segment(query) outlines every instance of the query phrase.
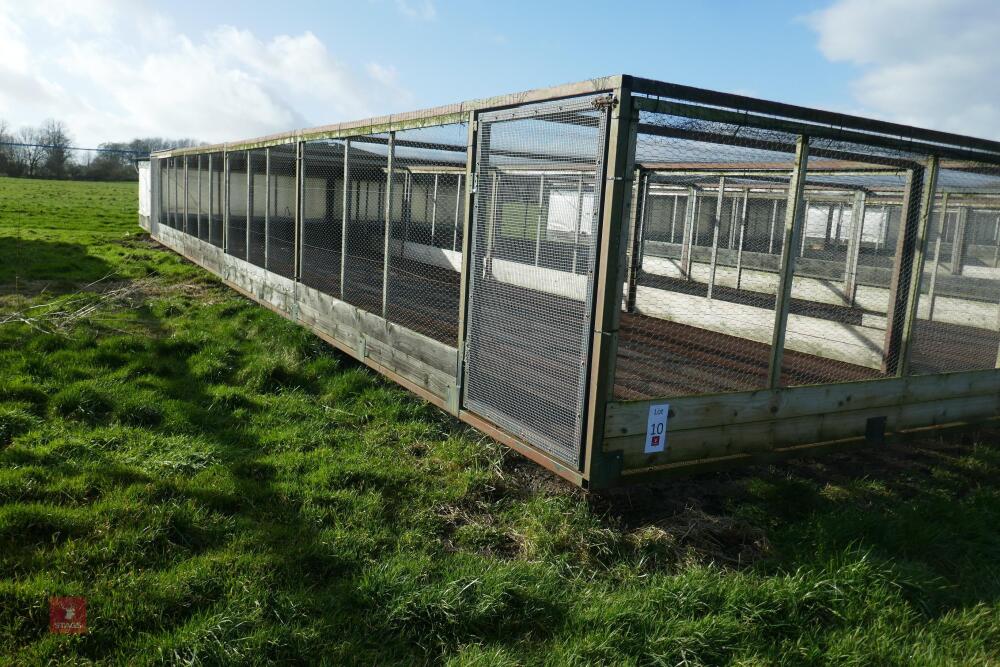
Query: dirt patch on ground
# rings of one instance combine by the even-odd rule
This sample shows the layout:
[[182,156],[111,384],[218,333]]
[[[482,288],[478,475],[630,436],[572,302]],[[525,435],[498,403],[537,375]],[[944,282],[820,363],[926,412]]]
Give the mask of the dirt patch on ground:
[[961,464],[961,460],[972,454],[977,444],[1000,442],[1000,427],[982,428],[922,437],[852,452],[794,459],[779,464],[750,466],[729,471],[681,477],[653,484],[640,485],[591,494],[588,499],[592,511],[640,539],[655,538],[671,552],[670,559],[682,557],[684,551],[697,560],[708,560],[731,567],[743,567],[768,554],[767,530],[738,517],[733,509],[750,498],[750,484],[760,481],[792,481],[821,490],[845,488],[862,481],[875,484],[887,494],[902,500],[921,493],[929,480],[945,471],[953,471],[967,481],[970,489],[981,485],[998,483],[989,470],[977,471]]

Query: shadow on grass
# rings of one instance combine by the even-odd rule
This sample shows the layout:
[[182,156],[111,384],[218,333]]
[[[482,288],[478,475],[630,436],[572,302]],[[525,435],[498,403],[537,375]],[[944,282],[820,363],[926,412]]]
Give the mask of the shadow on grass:
[[85,244],[19,238],[8,236],[0,236],[0,293],[36,293],[42,291],[62,292],[71,289],[78,289],[81,285],[100,280],[115,271],[108,262],[89,254]]
[[873,556],[901,573],[900,579],[911,582],[910,592],[920,608],[933,617],[981,602],[995,604],[1000,598],[1000,577],[986,576],[1000,557],[1000,504],[1000,429],[985,428],[851,452],[792,460],[781,464],[679,478],[663,483],[613,491],[591,498],[592,510],[630,531],[654,526],[683,535],[703,560],[730,567],[751,568],[769,574],[794,572],[800,568],[820,567],[852,551]]

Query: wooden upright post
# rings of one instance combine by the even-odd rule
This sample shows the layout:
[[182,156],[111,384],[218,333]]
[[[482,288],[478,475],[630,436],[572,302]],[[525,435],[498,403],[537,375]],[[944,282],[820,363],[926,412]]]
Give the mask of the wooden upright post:
[[629,247],[629,261],[627,265],[627,281],[626,312],[633,312],[635,308],[638,275],[641,270],[641,251],[643,231],[640,224],[646,204],[646,192],[644,187],[648,178],[638,167],[634,172],[633,179],[632,206],[630,206],[629,225],[630,242]]
[[270,182],[271,164],[271,147],[265,148],[265,176],[264,183],[265,187],[264,210],[264,268],[269,270],[270,220],[270,210],[272,203]]
[[197,165],[196,169],[198,185],[197,190],[197,198],[196,229],[196,235],[200,240],[203,236],[202,231],[203,218],[202,213],[202,158],[203,156],[199,154],[197,157]]
[[585,432],[581,469],[591,488],[606,486],[620,474],[621,454],[607,454],[603,450],[606,404],[613,399],[619,326],[621,317],[622,287],[625,275],[625,252],[628,232],[625,216],[632,193],[638,113],[633,103],[629,77],[624,77],[621,86],[614,92],[619,102],[607,110],[610,117],[607,130],[607,155],[600,185],[603,189],[594,288],[594,318],[585,419]]
[[697,223],[696,211],[697,201],[697,189],[692,185],[688,190],[687,207],[686,205],[684,227],[682,235],[681,266],[683,275],[687,281],[691,279],[692,250],[693,240]]
[[351,141],[347,138],[344,142],[343,172],[342,211],[341,248],[340,275],[340,297],[344,300],[345,289],[348,240],[348,233],[351,197],[350,196],[350,173],[349,156]]
[[744,244],[744,238],[748,223],[749,188],[744,188],[743,207],[740,218],[739,235],[739,244],[737,249],[736,272],[736,289],[740,290],[741,286],[742,266],[742,260]]
[[[188,157],[183,158],[183,202],[183,227],[182,231],[189,234],[189,223],[188,219],[189,215],[188,206],[188,201],[189,197],[187,189],[188,189]],[[179,186],[178,191],[179,197],[181,190]]]
[[388,307],[389,303],[388,290],[390,275],[390,248],[392,209],[392,188],[394,163],[395,132],[390,132],[388,142],[387,175],[385,192],[384,223],[384,243],[382,301],[382,319],[388,319]]
[[768,384],[768,388],[777,388],[780,384],[785,337],[790,304],[796,253],[799,249],[799,235],[803,232],[805,202],[803,198],[808,160],[809,138],[801,134],[796,141],[795,161],[790,180],[785,219],[779,282],[775,307],[775,320],[772,337]]
[[228,152],[223,152],[223,191],[222,195],[223,211],[223,234],[222,243],[224,252],[228,253],[229,249],[230,206],[230,156]]
[[857,286],[857,275],[860,250],[865,219],[866,199],[866,192],[858,189],[855,193],[852,207],[851,230],[846,253],[845,282],[844,297],[848,305],[853,307],[855,302]]
[[538,267],[540,259],[540,250],[542,234],[542,223],[544,204],[545,178],[543,173],[539,178],[539,187],[538,208],[536,225],[535,248],[534,265]]
[[245,152],[246,156],[247,194],[247,208],[245,222],[245,233],[244,260],[249,261],[251,256],[249,255],[250,249],[251,223],[253,212],[254,200],[252,166],[252,154],[249,150]]
[[[915,167],[908,170],[901,210],[901,227],[898,234],[892,275],[889,288],[889,299],[882,359],[882,372],[888,375],[898,375],[905,365],[903,361],[909,341],[908,336],[912,325],[909,321],[910,309],[916,305],[916,296],[919,290],[919,280],[914,280],[915,261],[920,259],[922,271],[922,256],[918,258],[917,247],[924,243],[926,220],[930,217],[924,215],[922,201],[929,191],[924,186],[926,168]],[[937,161],[931,157],[930,164],[936,173]],[[936,174],[925,180],[936,181]],[[917,293],[912,291],[915,281]],[[929,196],[933,198],[933,187]]]
[[710,260],[710,272],[707,293],[707,298],[712,300],[716,275],[719,235],[721,224],[721,219],[722,207],[724,202],[725,176],[720,176],[719,181],[715,215],[713,217],[712,244]]
[[[461,267],[460,273],[456,387],[449,397],[448,407],[453,414],[458,415],[461,409],[465,387],[466,344],[468,324],[469,292],[469,281],[476,262],[471,254],[474,243],[473,222],[476,216],[476,180],[479,172],[477,163],[478,155],[478,143],[480,139],[478,116],[477,112],[471,111],[468,116],[464,202]],[[489,145],[489,136],[483,139],[488,151]],[[458,221],[458,207],[456,201],[456,224]],[[455,234],[457,241],[457,226]]]
[[959,204],[958,210],[957,221],[952,248],[951,259],[951,273],[954,275],[961,275],[964,260],[969,207]]
[[923,175],[923,191],[920,199],[918,216],[912,250],[907,251],[912,254],[912,265],[904,307],[904,314],[900,335],[898,356],[899,360],[895,373],[899,376],[908,375],[914,326],[916,321],[928,239],[928,232],[933,213],[939,168],[939,160],[935,155],[928,159]]
[[304,216],[301,211],[304,204],[304,194],[303,187],[305,178],[304,165],[304,159],[305,145],[303,141],[296,142],[295,185],[293,236],[293,279],[298,282],[301,278],[301,244],[303,240],[303,232]]

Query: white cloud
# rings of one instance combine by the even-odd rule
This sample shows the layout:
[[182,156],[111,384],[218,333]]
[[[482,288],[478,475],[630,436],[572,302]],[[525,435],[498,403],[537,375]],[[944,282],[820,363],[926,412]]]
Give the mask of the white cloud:
[[864,112],[901,122],[979,136],[1000,138],[1000,88],[997,84],[997,73],[1000,69],[1000,4],[994,0],[837,0],[831,6],[808,17],[807,22],[818,33],[820,50],[828,60],[856,65],[860,73],[852,86],[854,96]]
[[16,7],[0,3],[0,116],[15,126],[38,124],[47,116],[66,121],[78,145],[143,136],[192,137],[213,142],[255,136],[306,126],[359,118],[406,107],[413,97],[399,85],[393,66],[382,65],[353,68],[338,60],[315,34],[281,35],[265,40],[249,31],[230,26],[217,26],[199,35],[189,35],[177,30],[172,18],[143,4],[104,0],[68,1],[40,0]]

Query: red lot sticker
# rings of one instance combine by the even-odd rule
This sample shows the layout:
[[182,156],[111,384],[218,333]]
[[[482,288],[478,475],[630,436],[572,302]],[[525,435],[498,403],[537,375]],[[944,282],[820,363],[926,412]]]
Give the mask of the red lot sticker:
[[86,599],[82,597],[50,597],[50,632],[58,634],[82,634],[86,632]]

